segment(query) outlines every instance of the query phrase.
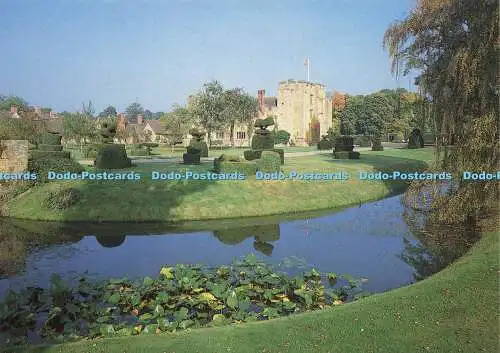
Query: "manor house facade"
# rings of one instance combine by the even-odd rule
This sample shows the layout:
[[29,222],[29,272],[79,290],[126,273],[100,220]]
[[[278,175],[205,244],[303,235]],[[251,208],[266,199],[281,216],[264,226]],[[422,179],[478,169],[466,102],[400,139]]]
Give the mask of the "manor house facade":
[[[297,145],[307,145],[315,135],[317,140],[322,135],[326,134],[328,129],[332,126],[332,98],[331,94],[327,93],[323,84],[304,81],[288,80],[279,83],[278,92],[277,97],[266,96],[264,88],[257,91],[257,97],[259,108],[258,118],[262,119],[269,116],[273,116],[278,129],[288,131],[291,135],[291,139]],[[251,138],[251,132],[254,128],[249,129],[245,126],[235,126],[234,142],[236,146],[248,146]],[[230,136],[229,131],[220,131],[213,134],[212,140],[219,140],[225,145],[230,144]]]

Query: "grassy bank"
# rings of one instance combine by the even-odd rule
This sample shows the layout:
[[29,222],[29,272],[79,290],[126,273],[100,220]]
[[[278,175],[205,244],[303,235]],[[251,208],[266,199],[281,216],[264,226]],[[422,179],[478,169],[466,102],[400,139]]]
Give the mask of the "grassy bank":
[[[37,187],[7,203],[4,212],[6,216],[36,220],[76,221],[80,220],[103,221],[169,221],[202,220],[258,216],[300,212],[342,207],[378,199],[403,190],[407,184],[387,181],[359,181],[359,171],[389,171],[394,170],[409,171],[422,170],[433,157],[433,149],[418,151],[396,149],[380,152],[363,152],[360,160],[333,160],[330,154],[291,158],[286,160],[283,172],[320,172],[327,173],[344,171],[350,174],[350,180],[304,181],[295,180],[277,181],[266,181],[256,180],[254,176],[249,176],[247,180],[237,181],[202,181],[198,180],[164,181],[151,180],[152,171],[170,172],[174,171],[183,173],[187,170],[204,173],[212,169],[212,162],[186,168],[178,163],[145,163],[121,172],[133,171],[142,174],[142,179],[138,181],[61,181],[53,182]],[[81,197],[74,205],[65,209],[50,208],[44,206],[51,193],[71,187],[79,191]]]
[[21,350],[46,353],[83,352],[176,352],[239,352],[243,353],[266,352],[393,352],[498,352],[499,267],[498,262],[499,248],[498,240],[500,233],[486,233],[468,254],[441,272],[416,284],[386,293],[375,295],[353,303],[330,309],[263,322],[196,330],[180,334],[168,334],[100,340],[47,347],[39,347]]

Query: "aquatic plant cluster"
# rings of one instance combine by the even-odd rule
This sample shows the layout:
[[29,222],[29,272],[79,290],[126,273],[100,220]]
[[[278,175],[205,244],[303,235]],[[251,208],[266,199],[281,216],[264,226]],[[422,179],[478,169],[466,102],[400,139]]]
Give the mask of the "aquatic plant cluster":
[[270,319],[295,313],[318,309],[341,304],[350,299],[359,289],[359,283],[350,276],[339,276],[334,273],[322,274],[313,269],[294,277],[273,270],[271,266],[258,261],[256,256],[252,254],[228,266],[208,268],[197,265],[177,265],[173,267],[162,267],[156,279],[148,277],[139,282],[126,279],[113,279],[93,284],[81,277],[75,286],[71,287],[58,276],[53,274],[50,289],[30,287],[19,293],[10,292],[0,307],[0,336],[2,344],[19,344],[33,342],[33,337],[37,337],[35,341],[58,342],[76,339],[151,333],[172,332],[185,329]]

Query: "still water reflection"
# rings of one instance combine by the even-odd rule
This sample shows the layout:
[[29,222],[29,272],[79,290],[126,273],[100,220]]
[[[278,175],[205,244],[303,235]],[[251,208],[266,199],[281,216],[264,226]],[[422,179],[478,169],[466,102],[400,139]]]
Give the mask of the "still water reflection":
[[[438,271],[464,253],[476,238],[475,231],[438,228],[430,231],[423,226],[422,215],[405,209],[398,196],[333,213],[312,216],[297,215],[303,219],[264,218],[245,220],[189,223],[176,227],[159,224],[73,224],[26,222],[7,220],[0,221],[0,299],[8,289],[19,290],[26,286],[47,287],[52,273],[57,273],[67,280],[85,274],[92,279],[155,276],[162,265],[179,263],[200,264],[211,266],[226,264],[249,253],[256,253],[265,261],[279,266],[291,259],[324,272],[346,273],[368,279],[363,289],[373,292],[380,292],[407,285]],[[299,271],[304,269],[296,268],[287,271]]]

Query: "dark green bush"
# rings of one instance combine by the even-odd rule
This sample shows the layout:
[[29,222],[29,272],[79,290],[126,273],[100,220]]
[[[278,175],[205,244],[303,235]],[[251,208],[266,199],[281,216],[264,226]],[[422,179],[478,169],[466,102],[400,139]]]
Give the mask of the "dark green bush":
[[333,142],[328,140],[324,138],[318,142],[317,146],[318,150],[328,150],[333,149]]
[[257,165],[255,162],[247,161],[234,162],[230,161],[219,161],[219,167],[214,171],[217,173],[231,173],[235,172],[242,173],[248,176],[253,175],[257,172]]
[[279,130],[273,134],[274,136],[273,135],[275,144],[287,144],[290,138],[290,133],[284,130]]
[[337,159],[359,159],[360,155],[360,153],[359,152],[347,151],[337,151],[333,153],[334,158]]
[[83,157],[86,158],[91,158],[95,159],[97,157],[98,147],[99,149],[98,145],[93,145],[85,145],[82,150]]
[[120,144],[101,144],[98,150],[96,159],[94,164],[96,168],[101,169],[121,169],[130,167],[132,164],[131,160],[127,156],[126,150],[124,145]]
[[187,149],[187,153],[192,154],[197,154],[201,156],[201,147],[197,145],[193,145],[195,146],[188,146]]
[[271,151],[262,151],[261,158],[258,160],[257,165],[258,170],[267,173],[275,172],[279,172],[280,171],[281,161],[279,153]]
[[40,144],[37,146],[37,150],[42,151],[61,151],[63,150],[63,146],[61,145],[52,145]]
[[47,196],[43,202],[43,206],[49,209],[58,210],[68,209],[69,208],[80,200],[82,193],[78,189],[72,188],[66,188],[58,190],[54,191],[51,191]]
[[374,137],[372,140],[372,151],[383,151],[383,149],[382,142],[380,137]]
[[198,153],[190,153],[188,147],[188,152],[183,154],[183,160],[184,164],[189,165],[196,165],[200,164],[200,154]]
[[252,138],[251,146],[252,150],[260,150],[273,149],[274,147],[274,141],[272,136],[269,131],[267,134],[258,133],[256,132]]
[[355,143],[361,147],[371,147],[371,140],[370,136],[358,136]]
[[189,151],[189,147],[195,148],[196,149],[200,151],[200,157],[208,157],[208,146],[206,142],[204,141],[199,141],[191,140],[188,149],[188,153]]
[[52,145],[61,145],[61,140],[62,138],[60,134],[45,132],[40,134],[39,139],[39,144]]
[[61,159],[59,158],[65,159],[69,159],[70,157],[70,152],[68,151],[47,151],[35,149],[36,150],[33,150],[29,151],[30,158],[54,158]]
[[343,151],[352,152],[354,148],[354,138],[350,136],[338,136],[335,141],[335,151]]
[[74,160],[67,158],[58,158],[42,156],[43,157],[33,157],[29,159],[28,164],[28,169],[32,172],[37,173],[38,177],[36,181],[38,183],[48,182],[48,171],[61,172],[80,173],[84,171],[84,167]]
[[[254,160],[261,158],[261,153],[262,155],[263,150],[245,150],[244,153],[245,159],[249,161]],[[268,151],[270,151],[275,152],[279,154],[280,158],[281,165],[285,164],[284,163],[284,149],[272,149]]]
[[141,144],[146,147],[153,148],[155,148],[159,146],[159,144],[157,143],[148,142],[146,143]]

